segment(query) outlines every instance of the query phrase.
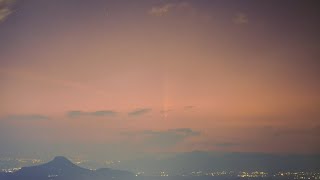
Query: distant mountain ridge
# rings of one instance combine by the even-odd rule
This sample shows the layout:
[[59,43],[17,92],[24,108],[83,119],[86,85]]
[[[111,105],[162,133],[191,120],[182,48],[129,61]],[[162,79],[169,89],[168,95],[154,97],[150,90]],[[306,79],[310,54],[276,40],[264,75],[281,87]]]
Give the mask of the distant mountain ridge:
[[105,168],[100,169],[96,170],[91,170],[80,167],[74,164],[66,158],[62,156],[57,156],[51,161],[47,163],[35,166],[28,167],[24,167],[18,171],[14,173],[2,173],[0,176],[0,180],[71,180],[75,179],[80,180],[99,180],[106,179],[110,178],[125,179],[129,177],[133,177],[134,175],[133,173],[126,171],[116,170]]
[[150,173],[156,173],[160,169],[171,174],[175,174],[188,173],[201,170],[202,171],[257,171],[272,172],[287,171],[318,171],[320,166],[320,154],[300,155],[283,155],[279,154],[257,153],[233,152],[228,153],[204,151],[194,151],[192,152],[186,152],[180,153],[160,159],[156,157],[141,158],[137,160],[133,160],[120,164],[115,168],[122,169],[126,169],[131,170],[133,166],[136,169],[140,169]]

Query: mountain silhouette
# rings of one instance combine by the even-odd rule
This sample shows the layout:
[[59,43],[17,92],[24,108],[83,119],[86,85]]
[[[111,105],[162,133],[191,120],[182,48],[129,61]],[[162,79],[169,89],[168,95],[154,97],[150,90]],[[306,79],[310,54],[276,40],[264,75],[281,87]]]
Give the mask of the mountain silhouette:
[[51,161],[45,164],[29,167],[25,167],[15,173],[19,176],[30,177],[36,176],[39,177],[45,176],[48,177],[55,177],[81,175],[91,174],[92,173],[89,169],[82,168],[72,163],[71,161],[64,157],[59,156],[57,157],[56,157]]
[[0,180],[71,180],[75,179],[82,180],[96,180],[112,178],[123,179],[134,176],[134,174],[130,172],[126,171],[115,170],[107,168],[104,168],[96,170],[91,170],[80,167],[74,164],[66,158],[61,156],[57,156],[51,161],[47,163],[36,166],[24,167],[18,171],[14,173],[0,174]]
[[67,167],[75,167],[75,165],[69,160],[65,157],[61,156],[58,156],[56,157],[51,161],[44,165],[48,166],[55,167],[57,166],[69,168]]

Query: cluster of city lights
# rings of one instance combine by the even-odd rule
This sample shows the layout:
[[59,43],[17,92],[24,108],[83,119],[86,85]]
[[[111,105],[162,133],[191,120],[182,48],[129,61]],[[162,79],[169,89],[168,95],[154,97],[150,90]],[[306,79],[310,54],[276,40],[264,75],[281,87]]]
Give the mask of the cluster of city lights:
[[276,177],[288,177],[293,179],[310,180],[320,180],[320,172],[305,172],[302,171],[298,172],[280,172],[273,175]]
[[8,169],[2,169],[1,172],[9,173],[13,173],[21,169],[22,168],[10,168]]

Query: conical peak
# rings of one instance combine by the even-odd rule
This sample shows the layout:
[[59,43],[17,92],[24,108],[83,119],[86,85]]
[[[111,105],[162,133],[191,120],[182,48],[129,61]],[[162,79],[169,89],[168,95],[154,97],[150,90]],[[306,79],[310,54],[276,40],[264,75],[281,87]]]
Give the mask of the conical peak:
[[50,164],[61,165],[73,164],[70,160],[65,157],[61,156],[58,156],[54,158],[50,163]]
[[65,162],[69,162],[71,161],[66,158],[67,157],[61,156],[57,156],[52,160],[54,161]]

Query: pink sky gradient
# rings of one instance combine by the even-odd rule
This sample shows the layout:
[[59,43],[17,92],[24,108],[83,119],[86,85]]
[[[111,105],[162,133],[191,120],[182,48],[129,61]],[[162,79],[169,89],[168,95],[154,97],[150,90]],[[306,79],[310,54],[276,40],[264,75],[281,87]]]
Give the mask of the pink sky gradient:
[[[69,8],[64,7],[62,2],[53,5],[41,4],[34,8],[44,8],[39,12],[29,12],[33,9],[32,4],[25,3],[19,4],[16,15],[9,16],[0,26],[0,38],[10,35],[6,51],[1,51],[0,60],[0,109],[1,125],[13,130],[4,133],[16,144],[22,141],[40,144],[49,142],[56,143],[72,143],[97,144],[121,142],[129,143],[133,147],[141,145],[139,151],[180,151],[203,150],[259,152],[304,153],[316,153],[320,150],[314,143],[319,140],[319,108],[320,102],[319,63],[314,64],[314,58],[319,57],[312,43],[300,37],[283,36],[283,31],[291,27],[282,27],[271,19],[266,19],[264,15],[248,10],[243,12],[241,6],[236,10],[212,12],[193,1],[184,4],[172,3],[167,7],[165,3],[142,3],[141,7],[130,8],[116,3],[104,4],[105,8],[95,6],[89,7],[81,13],[77,10],[84,7]],[[148,144],[142,132],[147,131],[163,132],[181,128],[187,128],[200,134],[191,134],[177,140],[172,146],[156,147]],[[104,110],[114,111],[115,115],[96,116],[89,113]],[[45,120],[23,120],[23,116],[41,115],[49,118]],[[81,111],[88,114],[70,118],[66,113],[70,111]],[[240,10],[245,16],[246,21],[233,22]],[[129,113],[141,109],[146,109],[142,112],[132,116]],[[218,143],[229,143],[233,145],[218,148]],[[127,136],[126,133],[135,133],[135,136]],[[153,8],[161,8],[156,11],[149,11]]]

